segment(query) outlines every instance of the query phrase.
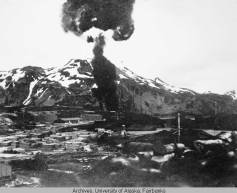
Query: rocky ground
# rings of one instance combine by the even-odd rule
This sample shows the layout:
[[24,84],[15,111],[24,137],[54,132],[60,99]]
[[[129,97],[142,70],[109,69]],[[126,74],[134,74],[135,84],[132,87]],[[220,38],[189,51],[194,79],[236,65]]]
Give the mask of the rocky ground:
[[[94,131],[81,130],[73,129],[67,132],[62,132],[52,127],[39,130],[35,129],[30,131],[19,131],[5,135],[1,135],[0,141],[1,145],[1,158],[7,160],[12,167],[14,179],[10,182],[6,183],[5,186],[16,187],[21,186],[32,187],[58,187],[81,186],[99,186],[103,187],[114,186],[165,186],[171,187],[188,186],[197,187],[236,186],[237,169],[236,142],[236,134],[232,132],[224,132],[220,133],[215,136],[200,130],[181,130],[181,136],[180,143],[173,143],[177,141],[177,135],[176,130],[161,130],[145,132],[133,131],[128,133],[124,136],[117,132],[101,129]],[[13,147],[19,141],[19,147]]]

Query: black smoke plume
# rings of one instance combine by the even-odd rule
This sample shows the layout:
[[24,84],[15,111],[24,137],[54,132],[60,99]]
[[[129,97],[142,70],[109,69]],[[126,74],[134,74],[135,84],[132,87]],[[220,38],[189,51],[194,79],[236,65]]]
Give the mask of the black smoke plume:
[[111,29],[109,30],[113,30],[113,39],[118,41],[123,40],[127,40],[133,34],[134,28],[133,20],[131,14],[133,9],[133,5],[135,0],[67,0],[63,6],[63,14],[62,21],[63,27],[66,32],[70,31],[78,35],[79,35],[93,27],[95,27],[105,31]]
[[[131,16],[133,9],[133,5],[136,0],[67,0],[63,5],[63,14],[62,21],[63,27],[66,32],[70,31],[79,36],[85,32],[93,27],[106,31],[107,30],[113,30],[113,39],[117,41],[126,40],[130,38],[134,31],[134,25],[133,20]],[[117,77],[116,72],[116,67],[107,59],[103,55],[103,50],[105,45],[105,41],[104,37],[101,33],[95,40],[92,36],[87,36],[87,43],[96,42],[93,50],[94,56],[92,62],[94,79],[98,87],[92,89],[94,95],[99,101],[102,109],[104,103],[107,110],[113,110],[117,111],[119,105],[117,93],[117,86],[116,81]]]
[[118,103],[117,88],[116,79],[117,81],[116,68],[114,64],[113,64],[107,59],[103,56],[103,50],[105,45],[105,41],[104,36],[100,34],[95,40],[95,45],[93,50],[94,56],[94,57],[92,61],[93,71],[93,75],[98,88],[95,88],[92,90],[95,97],[99,100],[102,109],[102,104],[105,104],[107,110],[112,111],[117,111],[118,109]]

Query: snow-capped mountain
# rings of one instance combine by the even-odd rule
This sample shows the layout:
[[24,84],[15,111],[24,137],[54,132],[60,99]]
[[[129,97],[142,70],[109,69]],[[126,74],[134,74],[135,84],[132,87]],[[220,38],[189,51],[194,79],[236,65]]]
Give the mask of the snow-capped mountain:
[[[57,67],[46,69],[39,67],[28,66],[23,68],[14,69],[7,72],[0,72],[0,105],[23,106],[52,106],[56,105],[79,106],[86,108],[99,108],[98,100],[93,96],[92,89],[97,87],[93,74],[93,67],[89,61],[77,59],[71,59],[68,63],[61,67]],[[136,74],[127,68],[116,68],[116,72],[117,78],[116,82],[117,88],[116,90],[119,101],[119,109],[125,111],[135,112],[147,114],[168,114],[180,111],[198,114],[208,114],[216,112],[232,112],[236,110],[236,101],[229,95],[220,95],[211,93],[205,94],[200,94],[188,89],[175,87],[157,78],[154,80],[145,78]]]

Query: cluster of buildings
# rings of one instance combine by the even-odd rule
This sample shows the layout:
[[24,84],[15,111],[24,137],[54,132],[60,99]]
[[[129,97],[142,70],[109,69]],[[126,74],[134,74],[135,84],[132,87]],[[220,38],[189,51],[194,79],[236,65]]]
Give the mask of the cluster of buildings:
[[79,129],[76,126],[90,122],[103,119],[101,115],[87,113],[82,116],[83,117],[65,118],[60,119],[64,122],[57,124],[53,124],[37,126],[33,129],[29,130],[16,130],[12,133],[9,133],[4,135],[0,135],[0,186],[4,184],[8,180],[12,178],[12,169],[9,163],[11,160],[28,159],[32,157],[35,153],[39,152],[47,154],[54,153],[61,153],[78,151],[82,151],[88,152],[92,151],[91,147],[85,143],[89,135],[88,131]]
[[83,147],[85,151],[92,151],[85,144],[83,141],[89,136],[88,132],[84,130],[85,131],[58,132],[56,128],[50,127],[52,128],[38,129],[34,129],[30,131],[19,131],[12,135],[8,136],[1,136],[0,139],[0,186],[10,180],[12,176],[12,171],[11,167],[8,163],[12,160],[27,159],[31,158],[36,152],[47,153],[60,153],[76,151],[80,150],[81,151]]
[[40,129],[34,129],[30,131],[25,131],[17,133],[13,135],[4,137],[0,137],[0,153],[2,147],[2,153],[15,153],[28,153],[35,150],[39,151],[40,149],[42,152],[47,151],[52,151],[60,149],[65,150],[76,150],[83,142],[89,135],[87,131],[77,131],[76,129],[72,131],[68,132],[63,132],[57,131],[56,127],[53,127],[49,128],[45,128],[44,130]]

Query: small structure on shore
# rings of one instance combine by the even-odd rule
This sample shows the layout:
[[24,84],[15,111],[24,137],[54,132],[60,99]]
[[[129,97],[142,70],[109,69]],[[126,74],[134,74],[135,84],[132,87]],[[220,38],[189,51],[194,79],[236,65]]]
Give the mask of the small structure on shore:
[[85,121],[101,121],[103,117],[101,116],[103,115],[92,113],[86,113],[81,115],[81,119]]
[[62,119],[65,123],[70,124],[78,124],[82,121],[81,117],[72,117],[70,118],[61,118],[61,121]]

